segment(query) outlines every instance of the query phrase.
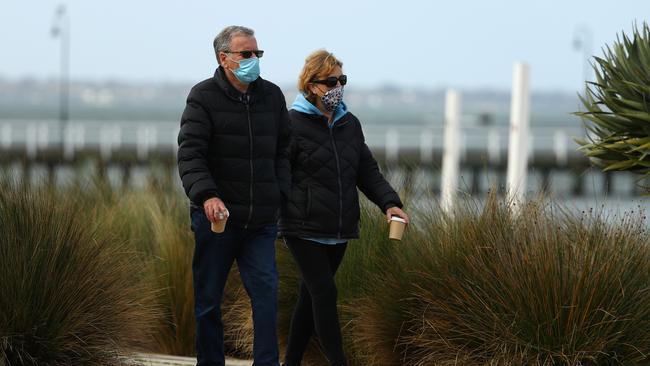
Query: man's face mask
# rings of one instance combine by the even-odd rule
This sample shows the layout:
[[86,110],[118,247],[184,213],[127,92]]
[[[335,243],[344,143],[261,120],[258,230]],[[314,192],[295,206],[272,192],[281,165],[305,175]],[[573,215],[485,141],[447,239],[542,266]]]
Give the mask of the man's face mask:
[[231,70],[237,79],[241,82],[245,84],[251,83],[257,79],[260,76],[259,58],[255,57],[251,57],[237,61],[230,59],[230,60],[239,64],[238,68],[234,70]]

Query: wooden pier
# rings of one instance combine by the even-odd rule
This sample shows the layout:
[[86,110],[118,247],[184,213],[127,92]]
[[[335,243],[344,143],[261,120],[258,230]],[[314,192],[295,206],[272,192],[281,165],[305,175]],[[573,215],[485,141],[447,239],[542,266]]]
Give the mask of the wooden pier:
[[[133,170],[143,170],[151,173],[152,177],[164,184],[178,184],[178,177],[176,165],[176,151],[171,145],[152,147],[145,151],[134,146],[123,146],[119,149],[111,151],[110,155],[104,154],[99,146],[88,146],[75,151],[74,156],[67,155],[63,148],[50,147],[28,154],[23,146],[10,149],[0,149],[0,171],[28,182],[34,181],[33,172],[40,170],[47,184],[55,184],[58,171],[64,168],[91,174],[97,179],[106,179],[110,171],[119,173],[121,185],[126,186],[132,183]],[[601,177],[603,194],[611,194],[615,187],[626,191],[632,196],[637,196],[642,192],[636,183],[627,188],[614,186],[612,175],[621,173],[601,173],[598,169],[594,169],[588,159],[576,152],[571,153],[560,159],[553,152],[543,153],[538,152],[529,159],[529,172],[540,176],[539,190],[553,192],[552,176],[557,173],[567,173],[572,177],[570,191],[571,195],[579,197],[585,194],[585,173],[589,172]],[[417,173],[425,172],[431,175],[436,175],[440,173],[442,151],[438,149],[429,149],[423,153],[423,149],[406,147],[393,150],[374,147],[373,152],[385,173],[399,172],[403,178],[404,188],[408,190],[414,187]],[[484,185],[484,177],[488,175],[495,178],[497,187],[504,188],[507,165],[507,159],[504,151],[498,157],[483,150],[467,148],[461,160],[461,171],[464,175],[464,190],[474,194],[484,193],[489,188]],[[439,185],[433,184],[430,189],[434,193],[439,193]]]

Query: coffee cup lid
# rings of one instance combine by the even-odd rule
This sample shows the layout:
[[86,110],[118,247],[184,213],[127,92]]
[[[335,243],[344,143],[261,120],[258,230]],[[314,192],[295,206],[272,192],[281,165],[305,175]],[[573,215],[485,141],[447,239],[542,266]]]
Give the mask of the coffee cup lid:
[[396,221],[404,223],[406,223],[406,222],[403,218],[396,216],[391,216],[390,220],[392,221]]
[[221,212],[217,215],[219,220],[224,220],[228,219],[229,215],[229,212],[226,208],[225,212]]

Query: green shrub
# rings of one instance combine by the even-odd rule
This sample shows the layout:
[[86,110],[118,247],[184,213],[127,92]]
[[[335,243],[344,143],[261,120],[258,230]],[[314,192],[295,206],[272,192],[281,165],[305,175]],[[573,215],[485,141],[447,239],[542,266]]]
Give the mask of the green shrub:
[[74,192],[63,194],[43,189],[23,189],[8,185],[0,191],[0,362],[9,365],[102,365],[122,364],[121,357],[133,349],[148,347],[153,325],[158,316],[155,293],[147,269],[133,249],[123,242],[114,240],[112,234],[98,230],[85,206],[74,198]]

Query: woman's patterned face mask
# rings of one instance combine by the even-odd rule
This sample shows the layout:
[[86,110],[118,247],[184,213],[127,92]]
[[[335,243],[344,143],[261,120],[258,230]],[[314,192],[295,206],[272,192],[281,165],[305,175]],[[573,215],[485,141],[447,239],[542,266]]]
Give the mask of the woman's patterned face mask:
[[339,86],[326,92],[321,98],[321,101],[324,107],[328,112],[332,112],[336,110],[342,101],[343,97],[343,86]]

